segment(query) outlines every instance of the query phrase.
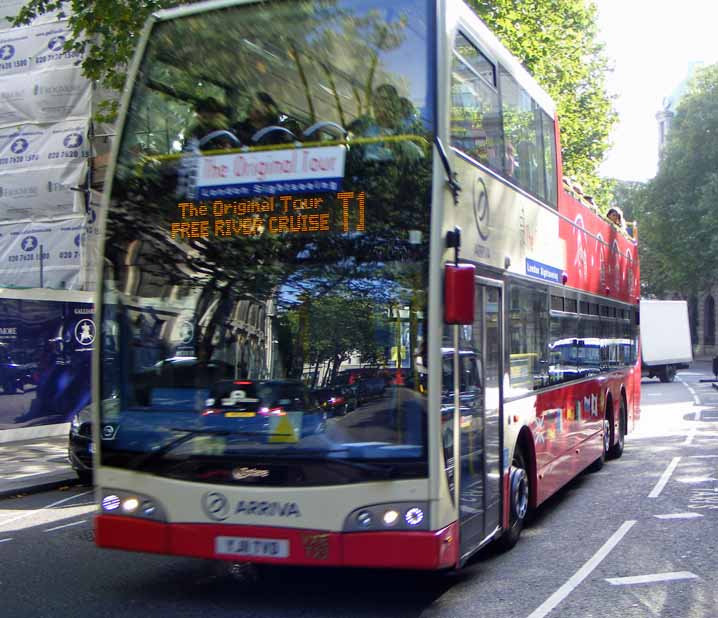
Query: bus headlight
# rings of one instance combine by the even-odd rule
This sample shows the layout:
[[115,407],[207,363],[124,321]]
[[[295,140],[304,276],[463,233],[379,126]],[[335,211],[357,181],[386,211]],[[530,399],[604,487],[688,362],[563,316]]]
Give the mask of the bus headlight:
[[429,530],[428,502],[397,502],[363,506],[354,510],[346,517],[343,528],[344,532],[376,531]]
[[382,520],[385,526],[390,527],[394,526],[398,521],[400,516],[398,510],[390,509],[384,513]]
[[122,508],[125,513],[130,514],[135,512],[139,506],[139,500],[135,497],[131,497],[125,499],[122,503]]
[[117,515],[123,515],[132,517],[136,517],[158,521],[166,521],[164,510],[157,500],[140,494],[132,493],[120,490],[108,489],[104,489],[102,493],[102,498],[100,502],[102,513]]

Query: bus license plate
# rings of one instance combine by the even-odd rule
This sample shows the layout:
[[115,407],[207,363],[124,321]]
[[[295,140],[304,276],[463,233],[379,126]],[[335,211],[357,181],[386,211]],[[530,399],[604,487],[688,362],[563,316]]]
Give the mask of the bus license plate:
[[289,556],[289,540],[276,540],[259,538],[239,537],[227,537],[221,536],[215,538],[215,553],[224,555],[257,557],[286,558]]

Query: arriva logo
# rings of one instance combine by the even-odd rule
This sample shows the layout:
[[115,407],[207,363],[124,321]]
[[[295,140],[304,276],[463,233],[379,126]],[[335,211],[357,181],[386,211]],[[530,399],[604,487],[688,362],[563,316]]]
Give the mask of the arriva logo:
[[229,513],[229,502],[225,495],[218,492],[209,492],[204,494],[202,501],[202,507],[205,514],[211,519],[215,521],[222,521],[226,519]]
[[[301,517],[301,512],[296,502],[263,501],[252,501],[239,500],[233,514],[240,516],[250,515],[255,516],[280,517]],[[212,491],[204,494],[202,498],[202,508],[207,517],[215,521],[224,521],[230,516],[231,510],[228,498],[220,492]]]
[[234,512],[239,515],[271,516],[286,517],[302,517],[298,505],[294,502],[284,502],[284,503],[273,501],[248,501],[240,500]]

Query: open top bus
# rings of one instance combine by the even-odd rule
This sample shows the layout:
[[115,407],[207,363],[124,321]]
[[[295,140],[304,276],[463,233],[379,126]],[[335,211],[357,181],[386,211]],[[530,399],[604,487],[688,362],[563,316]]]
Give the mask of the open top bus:
[[[563,190],[554,103],[463,2],[428,0],[340,0],[328,2],[210,2],[158,13],[149,20],[132,69],[103,212],[104,251],[98,303],[103,335],[95,357],[95,465],[100,505],[95,538],[100,547],[267,563],[440,569],[457,567],[492,539],[509,548],[517,541],[527,514],[578,473],[622,452],[624,437],[638,417],[640,372],[636,355],[637,254],[635,241]],[[612,364],[600,360],[620,347]]]

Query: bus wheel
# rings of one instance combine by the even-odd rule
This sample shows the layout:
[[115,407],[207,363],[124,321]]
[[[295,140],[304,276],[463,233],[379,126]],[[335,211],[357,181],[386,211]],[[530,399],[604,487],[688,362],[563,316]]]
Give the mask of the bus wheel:
[[594,461],[588,468],[588,472],[597,472],[602,469],[611,447],[611,438],[612,434],[611,429],[611,423],[608,409],[606,411],[603,422],[602,433],[603,431],[602,442],[603,446],[601,456]]
[[619,422],[618,435],[614,444],[613,437],[613,427],[612,425],[611,440],[612,445],[607,454],[608,458],[613,459],[617,459],[621,457],[624,449],[626,428],[626,420],[627,414],[625,401],[622,396],[619,415]]
[[497,541],[499,550],[506,551],[515,546],[518,541],[529,511],[530,488],[525,457],[522,451],[517,449],[510,469],[509,488],[510,503],[509,508],[510,519],[509,527]]

